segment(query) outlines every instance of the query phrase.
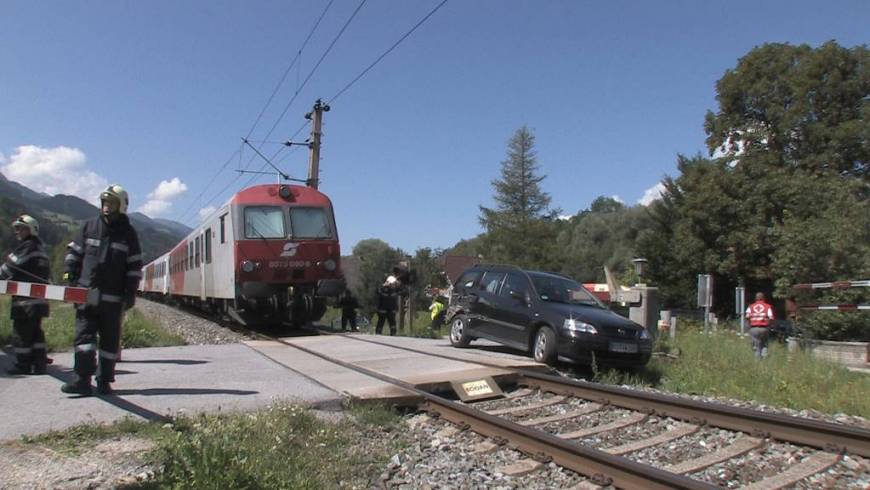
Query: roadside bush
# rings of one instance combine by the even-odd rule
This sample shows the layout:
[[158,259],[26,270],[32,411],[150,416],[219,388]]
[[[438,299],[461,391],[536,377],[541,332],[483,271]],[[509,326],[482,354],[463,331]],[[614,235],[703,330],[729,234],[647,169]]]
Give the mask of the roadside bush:
[[[804,337],[820,340],[870,342],[870,311],[866,310],[851,311],[803,310],[800,314],[797,322],[802,332]],[[870,304],[870,288],[855,288],[847,290],[829,290],[820,294],[805,293],[798,296],[798,304],[820,304],[825,305],[848,304]]]

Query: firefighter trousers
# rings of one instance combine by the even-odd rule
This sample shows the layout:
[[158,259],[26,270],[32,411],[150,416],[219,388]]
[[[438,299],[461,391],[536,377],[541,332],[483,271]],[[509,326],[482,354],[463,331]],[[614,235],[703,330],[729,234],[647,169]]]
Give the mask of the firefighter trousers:
[[390,335],[396,336],[396,315],[395,311],[389,310],[382,310],[378,312],[378,321],[376,327],[376,334],[381,335],[383,328],[385,322],[388,323],[390,331]]
[[[123,310],[121,304],[109,303],[103,303],[97,306],[90,307],[82,306],[77,307],[75,340],[74,367],[75,372],[81,382],[88,380],[96,373],[100,382],[107,383],[114,382],[115,366],[119,356],[121,328]],[[99,372],[97,373],[97,357],[99,357]]]
[[36,372],[44,372],[46,367],[47,360],[46,351],[45,336],[41,326],[42,318],[38,316],[34,317],[22,318],[13,320],[13,329],[16,335],[14,350],[16,354],[16,364],[18,368],[29,372],[32,366]]

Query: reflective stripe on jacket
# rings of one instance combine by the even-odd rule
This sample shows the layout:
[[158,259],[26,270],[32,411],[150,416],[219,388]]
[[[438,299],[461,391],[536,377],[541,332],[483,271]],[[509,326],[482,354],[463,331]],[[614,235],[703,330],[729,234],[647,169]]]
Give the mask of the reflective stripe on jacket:
[[111,225],[101,216],[91,219],[85,223],[76,239],[68,244],[65,259],[65,269],[79,286],[100,290],[100,301],[118,303],[125,299],[132,302],[141,277],[142,257],[138,236],[127,216],[122,214]]
[[[48,284],[50,275],[50,261],[40,237],[31,235],[18,243],[14,251],[7,256],[5,261],[0,268],[0,279],[8,279],[16,281]],[[13,296],[11,304],[11,319],[18,319],[49,316],[49,309],[47,301],[43,299]]]

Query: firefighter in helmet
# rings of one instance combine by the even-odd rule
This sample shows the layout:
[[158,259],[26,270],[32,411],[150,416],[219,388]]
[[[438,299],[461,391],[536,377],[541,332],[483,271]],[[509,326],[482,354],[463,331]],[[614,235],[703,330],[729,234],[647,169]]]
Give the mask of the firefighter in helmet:
[[110,394],[120,347],[121,324],[123,313],[134,305],[136,292],[141,275],[142,259],[138,236],[127,215],[129,201],[127,192],[119,185],[113,184],[100,193],[101,211],[99,216],[88,221],[84,224],[79,235],[68,244],[64,277],[70,284],[89,288],[87,303],[76,307],[76,319],[74,359],[75,380],[62,386],[62,392],[86,395],[92,393],[91,378],[96,373],[97,391],[101,394]]
[[[42,318],[49,315],[48,302],[44,299],[13,296],[11,304],[11,317],[16,338],[15,346],[16,362],[7,372],[12,375],[35,374],[45,374],[48,361],[44,333],[41,327]],[[18,244],[12,253],[7,256],[6,260],[0,267],[0,278],[31,283],[48,283],[50,274],[49,259],[39,235],[39,225],[36,219],[25,214],[18,217],[12,224]]]

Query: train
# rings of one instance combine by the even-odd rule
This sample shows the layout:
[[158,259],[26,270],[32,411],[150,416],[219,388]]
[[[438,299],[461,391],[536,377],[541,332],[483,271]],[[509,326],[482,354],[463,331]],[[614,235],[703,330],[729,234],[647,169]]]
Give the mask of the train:
[[169,251],[144,266],[139,288],[141,296],[160,301],[193,306],[218,315],[224,315],[245,326],[272,324],[299,326],[319,320],[326,310],[327,299],[340,295],[345,287],[340,260],[340,244],[331,200],[314,187],[285,184],[266,184],[248,187],[236,193]]

